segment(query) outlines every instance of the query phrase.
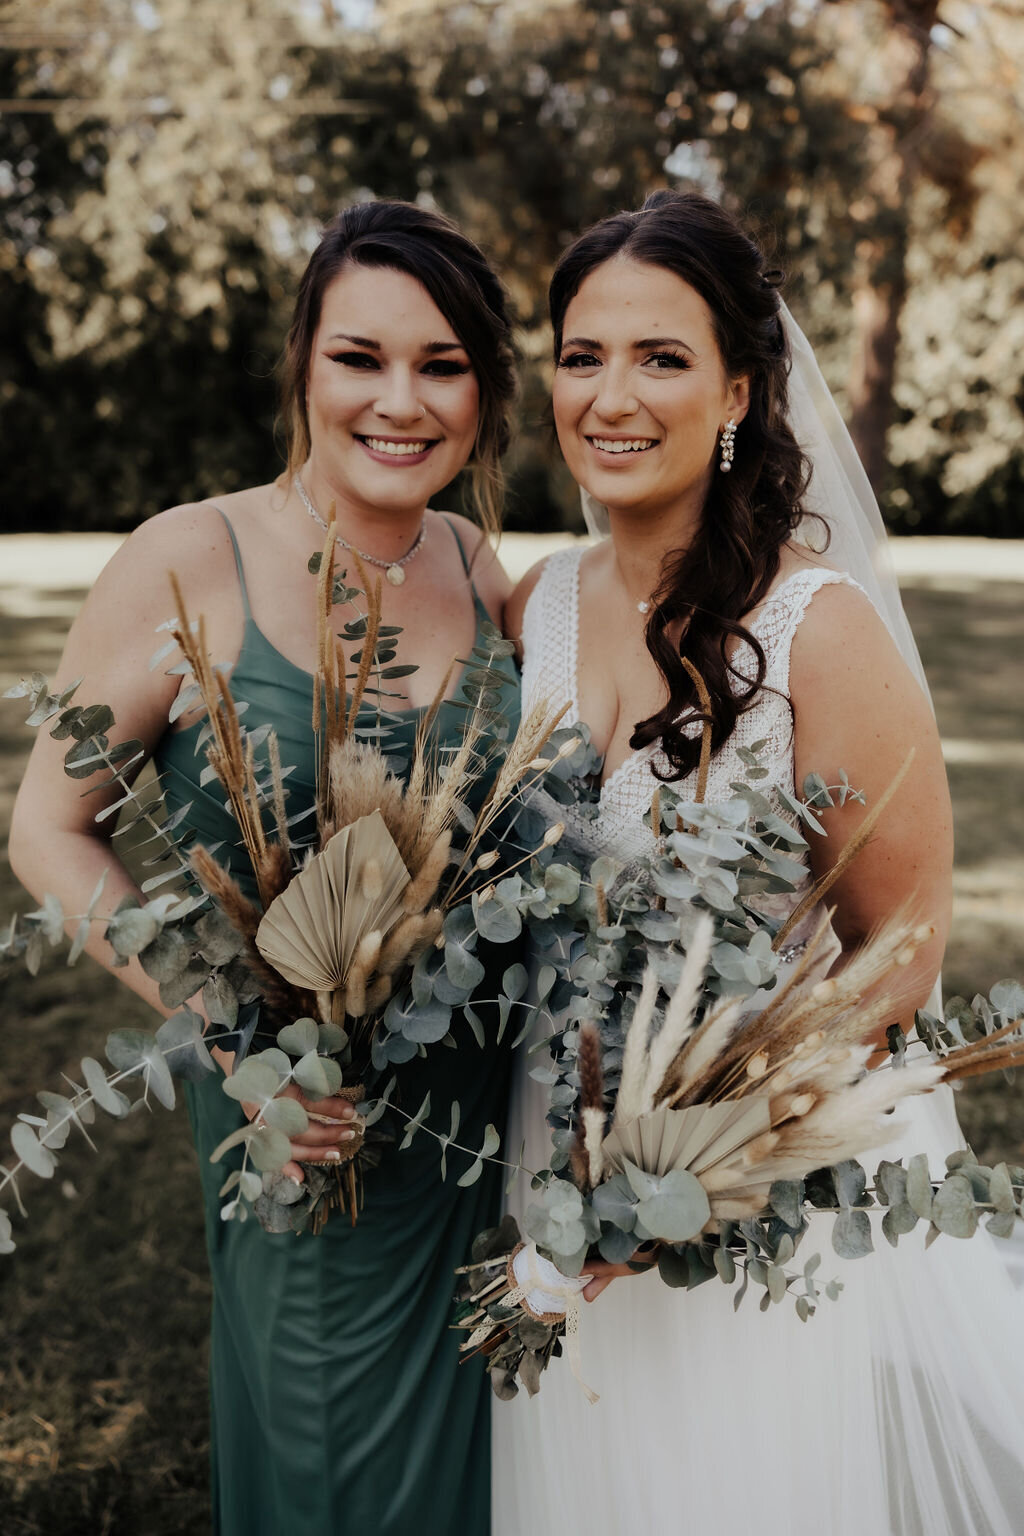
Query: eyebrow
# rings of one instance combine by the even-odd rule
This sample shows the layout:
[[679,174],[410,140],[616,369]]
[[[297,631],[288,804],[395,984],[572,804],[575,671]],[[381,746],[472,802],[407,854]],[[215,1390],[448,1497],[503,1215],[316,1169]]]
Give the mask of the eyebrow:
[[[670,346],[679,347],[692,355],[696,356],[694,349],[688,344],[680,339],[668,337],[656,337],[637,340],[632,345],[635,350],[648,349]],[[591,351],[604,351],[603,344],[593,338],[573,337],[563,340],[563,347],[578,346]]]
[[[382,350],[382,344],[378,341],[369,338],[343,333],[335,333],[328,338],[329,341],[345,341],[357,347],[378,352]],[[423,348],[423,352],[429,355],[435,355],[448,352],[465,350],[461,343],[455,342],[434,341],[426,344]]]

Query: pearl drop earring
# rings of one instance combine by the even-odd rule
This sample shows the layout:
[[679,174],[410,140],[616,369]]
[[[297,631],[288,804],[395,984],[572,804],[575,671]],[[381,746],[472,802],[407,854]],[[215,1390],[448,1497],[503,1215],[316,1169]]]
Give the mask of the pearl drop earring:
[[730,419],[722,431],[720,441],[721,457],[719,467],[721,472],[725,473],[731,470],[734,454],[734,444],[737,425],[735,419]]

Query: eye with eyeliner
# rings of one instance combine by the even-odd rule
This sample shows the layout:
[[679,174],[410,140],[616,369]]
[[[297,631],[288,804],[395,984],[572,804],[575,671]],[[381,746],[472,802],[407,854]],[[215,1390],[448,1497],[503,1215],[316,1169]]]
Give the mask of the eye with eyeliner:
[[380,365],[378,359],[368,352],[350,351],[329,352],[330,361],[357,368],[378,369]]
[[442,378],[452,378],[465,376],[471,371],[469,363],[462,363],[450,359],[436,358],[424,365],[423,372],[432,376]]
[[645,364],[653,363],[657,365],[659,369],[669,369],[684,370],[690,367],[689,361],[680,354],[667,351],[660,351],[651,354],[644,359]]
[[600,360],[593,355],[581,352],[564,355],[558,362],[559,368],[571,369],[585,367],[599,366]]
[[[450,359],[432,358],[422,365],[421,373],[429,377],[443,379],[461,377],[470,372],[470,365]],[[339,351],[328,353],[329,358],[332,362],[354,368],[369,371],[377,371],[382,367],[380,359],[366,351]]]

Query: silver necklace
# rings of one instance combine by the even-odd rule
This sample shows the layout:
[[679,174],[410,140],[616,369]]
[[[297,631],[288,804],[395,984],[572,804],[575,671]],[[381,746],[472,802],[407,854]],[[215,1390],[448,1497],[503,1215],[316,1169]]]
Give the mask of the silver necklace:
[[[426,524],[424,519],[416,538],[407,553],[398,561],[390,561],[379,558],[358,550],[339,535],[335,535],[337,543],[346,549],[353,550],[363,561],[384,569],[387,581],[394,586],[401,586],[407,577],[403,568],[418,552],[425,540]],[[309,496],[299,476],[296,474],[294,481],[296,488],[308,514],[326,532],[328,526],[319,513]]]

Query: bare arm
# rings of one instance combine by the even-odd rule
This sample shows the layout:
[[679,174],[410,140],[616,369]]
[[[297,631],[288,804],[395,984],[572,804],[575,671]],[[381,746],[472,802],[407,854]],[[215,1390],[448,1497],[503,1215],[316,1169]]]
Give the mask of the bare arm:
[[913,765],[870,840],[829,892],[828,903],[836,905],[834,928],[846,954],[855,949],[888,915],[908,903],[936,932],[907,969],[899,1021],[908,1028],[916,1008],[924,1006],[939,970],[951,916],[952,814],[938,731],[929,704],[869,600],[850,586],[829,585],[816,594],[793,641],[790,684],[795,720],[794,763],[797,787],[809,772],[818,772],[834,785],[839,770],[845,768],[854,787],[865,792],[867,807],[853,802],[822,814],[828,837],[812,839],[812,868],[817,878],[829,870],[869,810],[890,784],[912,748]]
[[[210,646],[216,658],[229,660],[238,654],[242,629],[241,607],[227,532],[220,516],[210,507],[184,507],[152,520],[130,537],[102,573],[71,629],[58,673],[57,688],[64,688],[80,676],[84,680],[76,700],[108,704],[115,714],[117,739],[138,738],[148,759],[163,735],[180,680],[148,665],[160,642],[155,626],[173,615],[174,605],[167,572],[177,569],[194,615],[204,610],[211,616]],[[9,847],[12,870],[37,900],[52,892],[71,917],[84,911],[102,874],[106,878],[99,916],[110,916],[126,896],[144,897],[112,846],[113,820],[96,825],[95,815],[123,792],[115,787],[82,797],[90,782],[69,779],[62,766],[68,743],[53,741],[45,724],[39,731],[15,805]],[[97,961],[165,1017],[157,983],[148,977],[136,958],[115,970],[112,951],[98,924],[91,932],[86,948]],[[320,1155],[341,1136],[334,1128],[313,1126],[292,1144],[294,1156]],[[352,1108],[335,1099],[308,1106],[342,1120],[351,1117]],[[230,1073],[234,1057],[213,1047],[224,1071]]]
[[[155,626],[174,614],[168,572],[174,562],[187,580],[195,557],[191,547],[203,516],[194,509],[179,509],[144,525],[128,539],[101,574],[72,627],[57,676],[59,689],[82,677],[76,702],[109,704],[115,714],[117,739],[138,738],[148,759],[166,729],[168,713],[180,680],[148,665],[160,641]],[[119,797],[117,787],[83,796],[91,782],[72,780],[62,770],[67,743],[52,741],[47,725],[40,728],[14,808],[9,848],[13,872],[37,899],[52,891],[70,915],[82,912],[102,873],[107,875],[100,915],[109,916],[125,896],[141,894],[111,844],[112,822],[96,825],[96,814]],[[114,974],[145,1000],[163,1013],[157,987],[135,960]],[[98,928],[94,928],[86,948],[102,965],[111,970],[112,953]],[[209,563],[216,555],[207,542],[202,552]]]

